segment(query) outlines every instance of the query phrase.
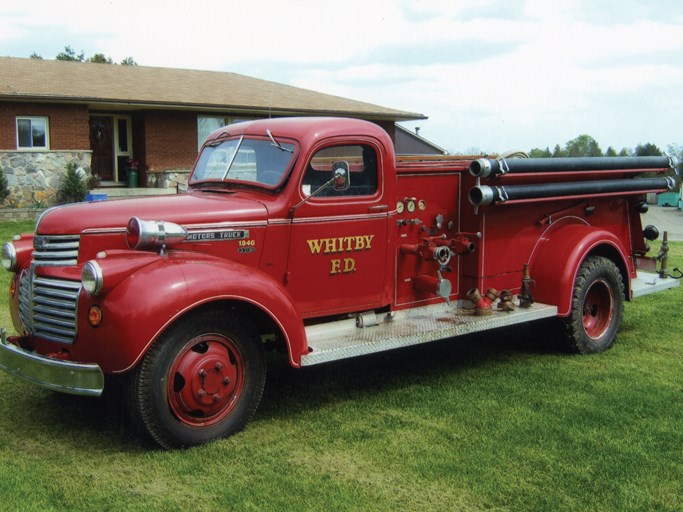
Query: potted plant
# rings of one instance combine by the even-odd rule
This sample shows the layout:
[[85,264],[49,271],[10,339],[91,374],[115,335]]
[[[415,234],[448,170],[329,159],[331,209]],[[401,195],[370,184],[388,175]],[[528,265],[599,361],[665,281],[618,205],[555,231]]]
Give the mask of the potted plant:
[[95,174],[91,174],[87,176],[86,181],[86,185],[89,191],[97,188],[100,186],[101,182],[101,178],[99,175]]
[[138,174],[139,162],[131,158],[127,163],[127,188],[138,188]]

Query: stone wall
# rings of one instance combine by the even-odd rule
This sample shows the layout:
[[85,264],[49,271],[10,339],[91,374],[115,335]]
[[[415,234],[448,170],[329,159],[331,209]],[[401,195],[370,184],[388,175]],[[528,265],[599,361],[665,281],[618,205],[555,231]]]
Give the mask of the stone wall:
[[174,188],[180,191],[185,191],[187,188],[190,170],[170,170],[168,171],[147,171],[147,187],[156,188]]
[[44,209],[28,208],[0,208],[0,222],[11,221],[37,221],[38,217],[43,213]]
[[0,151],[0,168],[7,178],[10,194],[4,205],[17,208],[41,208],[57,205],[57,192],[66,173],[67,164],[74,163],[83,174],[89,175],[91,171],[91,151]]

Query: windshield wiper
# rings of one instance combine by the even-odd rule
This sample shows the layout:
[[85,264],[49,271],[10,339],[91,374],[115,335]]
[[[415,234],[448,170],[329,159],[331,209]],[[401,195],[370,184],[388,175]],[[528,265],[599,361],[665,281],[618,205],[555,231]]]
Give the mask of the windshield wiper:
[[276,147],[282,151],[287,151],[285,152],[294,153],[293,149],[287,148],[283,146],[278,142],[276,140],[273,136],[269,128],[268,130],[267,128],[266,132],[272,142],[272,146]]
[[225,139],[231,135],[228,131],[222,131],[222,132],[212,139],[206,141],[204,145],[210,147],[215,147],[221,144]]

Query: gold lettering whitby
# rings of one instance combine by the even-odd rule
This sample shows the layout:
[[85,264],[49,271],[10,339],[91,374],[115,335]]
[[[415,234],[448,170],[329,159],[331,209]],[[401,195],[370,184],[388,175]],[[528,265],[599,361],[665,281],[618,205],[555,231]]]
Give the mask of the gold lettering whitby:
[[350,236],[331,238],[314,239],[306,240],[312,255],[325,254],[334,254],[357,251],[371,250],[373,240],[375,235],[359,235],[355,236]]

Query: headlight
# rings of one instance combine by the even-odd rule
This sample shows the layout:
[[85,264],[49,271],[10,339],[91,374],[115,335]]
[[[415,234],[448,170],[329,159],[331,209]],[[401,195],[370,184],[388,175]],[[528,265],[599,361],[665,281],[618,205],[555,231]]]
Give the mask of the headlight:
[[150,221],[142,220],[137,217],[132,217],[128,223],[126,231],[126,239],[128,246],[132,249],[141,249],[159,247],[176,243],[181,242],[187,238],[187,231],[181,226],[172,222],[162,221]]
[[17,268],[17,252],[15,247],[12,242],[8,242],[3,245],[2,250],[1,259],[3,267],[10,272],[14,272]]
[[95,261],[88,261],[84,266],[82,271],[81,280],[83,287],[88,294],[88,295],[93,296],[97,295],[102,289],[104,283],[102,270],[99,264]]

